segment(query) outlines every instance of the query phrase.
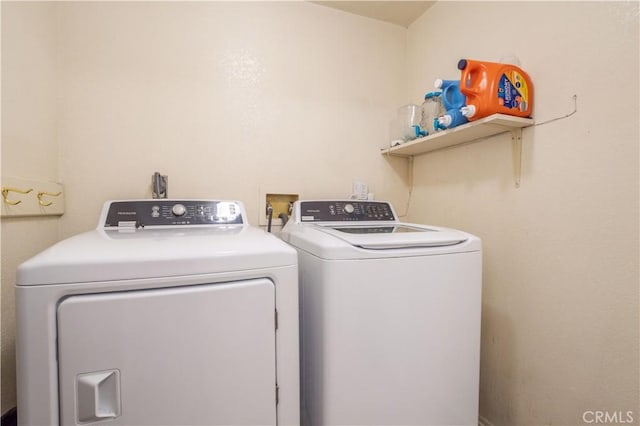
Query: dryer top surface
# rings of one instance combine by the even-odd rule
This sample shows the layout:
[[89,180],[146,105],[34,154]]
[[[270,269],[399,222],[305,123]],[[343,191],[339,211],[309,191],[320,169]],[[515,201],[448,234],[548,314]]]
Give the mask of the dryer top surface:
[[139,227],[126,225],[97,229],[68,238],[52,246],[20,265],[17,272],[17,286],[75,283],[182,276],[240,271],[297,265],[296,251],[274,236],[260,229],[249,226],[245,221],[233,224],[217,224],[190,226],[161,226]]

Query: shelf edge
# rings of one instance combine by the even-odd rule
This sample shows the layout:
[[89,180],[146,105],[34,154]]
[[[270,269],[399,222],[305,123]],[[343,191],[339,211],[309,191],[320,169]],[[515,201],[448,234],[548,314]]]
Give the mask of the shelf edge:
[[[495,114],[472,122],[428,136],[410,141],[394,147],[380,149],[382,155],[401,157],[409,157],[424,154],[446,148],[471,142],[476,140],[501,134],[515,129],[529,127],[535,124],[534,120],[530,118],[525,118],[501,114]],[[461,138],[460,133],[471,132],[482,127],[489,127],[495,129],[486,135],[471,137],[466,140],[447,143],[447,138],[452,138],[456,135]],[[442,146],[423,146],[423,144],[436,143],[433,141],[440,141]]]

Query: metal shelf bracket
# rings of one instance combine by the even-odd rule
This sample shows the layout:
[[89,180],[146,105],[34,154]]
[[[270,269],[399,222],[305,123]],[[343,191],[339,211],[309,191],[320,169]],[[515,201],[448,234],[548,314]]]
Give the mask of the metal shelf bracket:
[[522,165],[522,128],[516,128],[510,130],[512,143],[513,153],[513,160],[515,183],[515,187],[519,189],[521,181]]

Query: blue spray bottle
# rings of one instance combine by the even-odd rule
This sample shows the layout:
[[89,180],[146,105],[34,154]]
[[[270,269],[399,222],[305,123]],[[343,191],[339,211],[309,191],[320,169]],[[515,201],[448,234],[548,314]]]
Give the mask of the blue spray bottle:
[[446,129],[455,127],[468,122],[468,119],[461,113],[460,109],[466,105],[466,97],[460,91],[460,80],[448,80],[436,79],[434,87],[442,89],[442,98],[443,104],[446,110],[445,114],[434,120],[434,127],[441,129]]

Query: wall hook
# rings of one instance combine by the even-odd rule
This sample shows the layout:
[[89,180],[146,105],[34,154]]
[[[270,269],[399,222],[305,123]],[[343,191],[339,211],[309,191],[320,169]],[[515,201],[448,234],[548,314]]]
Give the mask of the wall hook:
[[155,172],[152,176],[152,198],[157,199],[166,199],[168,196],[168,175],[162,175],[158,172]]
[[14,192],[22,194],[27,194],[33,191],[33,188],[29,188],[28,190],[23,190],[15,188],[9,187],[2,187],[1,191],[2,193],[3,200],[6,204],[13,205],[21,204],[22,200],[12,201],[8,199],[8,193],[10,192]]
[[52,193],[43,191],[39,191],[37,194],[38,203],[42,206],[49,206],[54,203],[52,202],[46,202],[41,199],[45,195],[49,196],[54,197],[60,196],[62,193],[61,191],[56,193]]

